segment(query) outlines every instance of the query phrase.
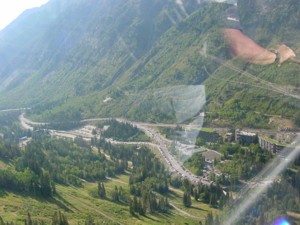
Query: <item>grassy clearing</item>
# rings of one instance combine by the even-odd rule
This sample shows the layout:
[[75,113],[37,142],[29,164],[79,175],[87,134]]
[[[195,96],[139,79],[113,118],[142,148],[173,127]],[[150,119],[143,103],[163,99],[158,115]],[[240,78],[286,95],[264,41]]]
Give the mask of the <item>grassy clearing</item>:
[[8,164],[0,160],[0,169],[6,169],[10,166]]
[[0,192],[0,215],[7,221],[14,221],[22,224],[29,211],[34,219],[43,220],[47,222],[51,222],[51,218],[55,211],[59,210],[64,212],[71,224],[83,224],[88,215],[93,216],[98,223],[111,224],[130,224],[134,225],[153,224],[198,224],[199,221],[204,219],[208,211],[213,211],[215,214],[217,211],[202,203],[194,201],[192,208],[185,208],[182,204],[182,191],[174,188],[169,195],[169,202],[175,207],[167,214],[157,214],[151,215],[149,214],[145,217],[132,217],[129,213],[128,206],[121,203],[117,204],[110,201],[111,192],[115,186],[122,187],[128,194],[129,190],[128,182],[129,176],[125,174],[118,177],[109,179],[105,183],[107,194],[107,200],[103,200],[95,197],[97,187],[97,183],[85,183],[83,188],[57,185],[57,190],[58,194],[53,199],[45,200],[38,198],[24,196],[11,193]]

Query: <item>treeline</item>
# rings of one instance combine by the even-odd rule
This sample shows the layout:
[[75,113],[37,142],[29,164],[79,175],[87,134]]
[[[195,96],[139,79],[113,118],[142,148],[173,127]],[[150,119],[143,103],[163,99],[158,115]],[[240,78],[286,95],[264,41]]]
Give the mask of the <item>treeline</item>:
[[184,129],[181,127],[177,125],[175,128],[164,127],[160,127],[158,128],[160,133],[166,136],[166,138],[172,140],[176,140],[181,141],[183,135],[182,134],[184,133]]
[[4,161],[9,161],[14,159],[20,156],[21,154],[20,148],[16,144],[12,143],[9,141],[0,141],[0,159],[2,159]]
[[59,139],[52,139],[45,133],[40,132],[40,134],[33,137],[33,140],[27,144],[24,151],[20,151],[15,145],[0,142],[0,160],[9,160],[14,165],[15,169],[10,167],[4,170],[0,170],[0,188],[9,191],[15,191],[35,195],[40,195],[45,197],[49,197],[55,193],[55,182],[60,184],[81,186],[84,180],[93,182],[94,181],[105,180],[107,176],[114,176],[123,173],[128,166],[127,160],[107,160],[105,156],[99,151],[95,152],[89,147],[81,147],[70,141]]
[[130,199],[129,206],[129,210],[130,214],[134,216],[138,214],[142,216],[146,215],[147,212],[151,213],[158,212],[163,213],[167,213],[171,207],[168,201],[168,197],[159,196],[155,195],[155,193],[150,191],[143,194],[141,198],[134,196],[133,199]]
[[20,167],[17,171],[13,170],[12,168],[8,168],[0,170],[0,188],[11,191],[22,192],[35,195],[41,195],[45,197],[50,196],[56,192],[54,183],[51,178],[48,171],[42,167],[38,167],[36,160],[41,160],[40,156],[39,154],[33,155],[28,154],[28,148],[26,148],[25,152],[21,152],[19,148],[14,144],[6,142],[0,141],[0,160],[9,162],[15,164],[13,165],[17,168],[23,157],[31,158],[30,165]]
[[[129,199],[129,195],[128,194],[121,186],[119,187],[115,186],[113,190],[112,189],[110,199],[112,202],[119,203],[123,203],[128,204]],[[102,198],[100,199],[105,199],[109,200],[109,198],[107,195],[105,186],[103,182],[98,182],[97,191],[97,197]]]
[[105,126],[110,126],[105,130],[101,134],[103,138],[113,138],[114,140],[121,141],[149,141],[149,138],[140,130],[136,127],[129,123],[125,122],[126,123],[121,123],[115,120],[111,120],[101,123],[99,123],[97,127],[102,128]]
[[201,184],[192,185],[188,180],[184,179],[181,184],[181,190],[182,188],[184,192],[183,199],[183,205],[186,207],[191,207],[192,205],[191,197],[193,197],[195,201],[200,201],[210,205],[212,207],[219,208],[221,209],[228,202],[229,198],[229,193],[225,192],[218,182],[217,183],[213,183],[209,185]]
[[[169,176],[167,171],[164,166],[147,147],[143,146],[139,147],[135,146],[136,147],[112,145],[106,142],[102,138],[97,143],[99,148],[104,150],[108,154],[110,155],[111,160],[123,163],[130,161],[132,164],[131,173],[129,181],[130,189],[130,194],[134,196],[133,198],[129,200],[130,212],[132,214],[136,214],[144,215],[147,213],[152,213],[157,211],[162,212],[166,212],[169,207],[168,200],[162,195],[166,195],[169,191],[168,186],[168,182]],[[120,189],[118,189],[113,192],[118,193]],[[103,192],[102,184],[100,190]],[[112,196],[112,200],[116,198]]]
[[141,215],[145,215],[147,212],[152,213],[157,211],[162,212],[167,212],[169,208],[169,204],[167,199],[161,196],[168,193],[169,189],[168,185],[168,181],[169,175],[162,163],[161,164],[154,154],[145,147],[141,147],[132,158],[132,172],[129,179],[130,193],[135,197],[130,201],[131,209],[130,207],[131,212],[138,213]]
[[[134,215],[138,214],[143,216],[147,213],[161,212],[163,213],[168,211],[170,207],[167,198],[163,196],[168,193],[168,182],[169,176],[163,165],[147,147],[135,147],[112,145],[101,139],[98,142],[98,147],[104,150],[106,153],[110,155],[111,160],[124,162],[130,161],[132,164],[131,173],[129,181],[130,189],[130,193],[134,197],[129,199],[129,209],[131,214]],[[115,196],[120,196],[120,188],[115,188],[111,197],[112,201],[116,201],[117,197]],[[99,193],[102,193],[103,198],[104,188],[100,183]]]
[[169,176],[167,171],[162,163],[156,158],[154,154],[145,147],[141,147],[136,153],[132,159],[132,163],[133,167],[129,182],[130,186],[130,190],[131,194],[138,196],[142,196],[143,189],[149,189],[157,192],[161,194],[164,194],[168,192],[168,180]]
[[206,185],[202,185],[200,184],[195,186],[192,191],[192,194],[195,200],[199,200],[205,203],[210,205],[211,207],[220,208],[220,209],[226,204],[229,199],[229,193],[225,192],[219,184],[218,183],[216,184]]
[[36,105],[30,110],[29,111],[25,113],[30,117],[32,117],[34,121],[41,121],[59,123],[63,121],[66,122],[78,121],[82,120],[82,111],[80,108],[72,106],[65,106],[64,104],[66,100],[67,99],[63,98],[61,99],[56,101],[48,102],[42,102]]
[[[60,211],[56,211],[52,217],[51,220],[52,220],[51,224],[54,225],[69,225],[69,223],[66,216]],[[47,223],[41,220],[36,220],[32,219],[31,214],[29,213],[27,213],[27,216],[25,220],[24,218],[24,225],[46,225]],[[15,225],[18,223],[10,222],[5,222],[1,216],[0,217],[0,225]],[[85,223],[85,224],[92,225],[92,224],[86,222],[90,221],[87,219]]]
[[[99,150],[96,148],[80,146],[70,141],[62,139],[53,139],[45,132],[40,131],[34,135],[32,141],[27,144],[22,152],[17,146],[0,141],[0,160],[10,159],[16,170],[10,168],[0,171],[0,187],[6,190],[11,190],[19,192],[24,192],[35,195],[50,196],[55,193],[55,183],[70,185],[81,186],[83,181],[89,181],[91,182],[104,180],[108,177],[112,177],[125,172],[128,168],[128,161],[132,162],[132,173],[130,178],[131,192],[138,196],[142,196],[142,192],[154,191],[163,194],[168,192],[168,174],[164,167],[149,149],[145,147],[129,146],[114,146],[102,139],[96,141]],[[105,154],[109,155],[110,160],[107,160]]]
[[24,130],[20,128],[20,124],[18,118],[21,112],[19,111],[13,111],[11,112],[1,112],[0,115],[0,140],[4,140],[8,142],[17,143],[19,143],[19,139],[24,136],[31,137],[32,133],[30,130]]
[[20,192],[29,194],[34,195],[39,195],[44,197],[48,197],[56,193],[55,185],[51,179],[49,174],[47,171],[43,171],[39,176],[34,173],[29,169],[26,169],[22,172],[17,172],[9,170],[0,170],[0,188],[6,190]]
[[39,175],[42,169],[48,170],[55,182],[63,184],[68,184],[80,186],[83,180],[92,181],[104,180],[108,176],[114,176],[117,174],[123,173],[127,166],[127,162],[114,161],[110,161],[100,152],[94,152],[91,147],[82,147],[77,145],[70,141],[61,139],[52,139],[47,138],[40,140],[34,140],[27,145],[23,154],[16,162],[16,168],[21,171],[25,168],[29,168],[37,174]]
[[[211,109],[211,113],[207,114],[205,119],[207,123],[211,122],[216,119],[220,118],[224,119],[228,121],[228,125],[231,124],[231,125],[240,126],[251,128],[263,128],[267,129],[270,128],[269,124],[267,123],[268,119],[268,117],[263,114],[259,114],[254,112],[254,110],[245,99],[230,99],[224,104],[222,108],[216,109]],[[260,110],[262,109],[258,109],[256,110]],[[260,107],[255,107],[258,108]]]

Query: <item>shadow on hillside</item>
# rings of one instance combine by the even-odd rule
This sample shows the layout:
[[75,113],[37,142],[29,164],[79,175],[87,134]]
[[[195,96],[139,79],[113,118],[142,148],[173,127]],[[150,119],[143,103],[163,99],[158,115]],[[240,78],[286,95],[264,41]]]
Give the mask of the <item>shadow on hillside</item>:
[[175,198],[182,197],[182,194],[180,194],[173,190],[169,190],[168,195],[166,195],[170,198]]
[[47,199],[47,201],[57,205],[59,207],[64,210],[68,212],[75,212],[69,207],[76,209],[77,211],[77,208],[69,202],[59,194],[55,194],[55,197],[57,198],[51,198]]
[[203,211],[207,212],[208,210],[200,208],[201,207],[193,206],[193,204],[190,208],[201,211]]
[[66,211],[67,212],[73,212],[73,210],[69,208],[71,207],[77,209],[76,207],[75,207],[61,196],[62,195],[56,194],[52,197],[48,197],[46,198],[42,197],[39,195],[29,194],[24,192],[22,193],[14,191],[9,191],[1,190],[0,188],[0,198],[5,197],[10,193],[14,195],[18,196],[25,199],[30,198],[31,198],[41,203],[51,203],[56,205],[61,209]]

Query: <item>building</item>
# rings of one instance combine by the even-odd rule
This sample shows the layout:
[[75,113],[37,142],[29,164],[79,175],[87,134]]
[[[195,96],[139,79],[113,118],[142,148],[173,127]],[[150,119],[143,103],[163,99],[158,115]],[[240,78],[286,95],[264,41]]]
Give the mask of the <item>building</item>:
[[234,137],[233,133],[226,133],[225,140],[225,141],[230,142],[234,141]]
[[268,138],[259,136],[258,139],[260,148],[265,149],[263,150],[267,150],[275,154],[279,152],[283,149],[284,149],[285,146],[281,144],[277,143],[275,142],[277,141]]
[[199,131],[198,132],[198,136],[196,137],[204,139],[207,142],[218,142],[223,139],[222,138],[216,131],[205,128],[204,128]]
[[235,142],[240,144],[243,145],[249,145],[258,143],[258,137],[256,133],[247,132],[243,131],[240,131],[238,128],[235,132]]

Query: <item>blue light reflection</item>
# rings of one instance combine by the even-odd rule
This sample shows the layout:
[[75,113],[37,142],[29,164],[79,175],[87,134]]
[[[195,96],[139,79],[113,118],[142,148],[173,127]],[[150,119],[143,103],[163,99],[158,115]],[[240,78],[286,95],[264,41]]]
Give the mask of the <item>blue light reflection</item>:
[[276,225],[290,225],[290,223],[284,218],[280,218],[273,224]]

